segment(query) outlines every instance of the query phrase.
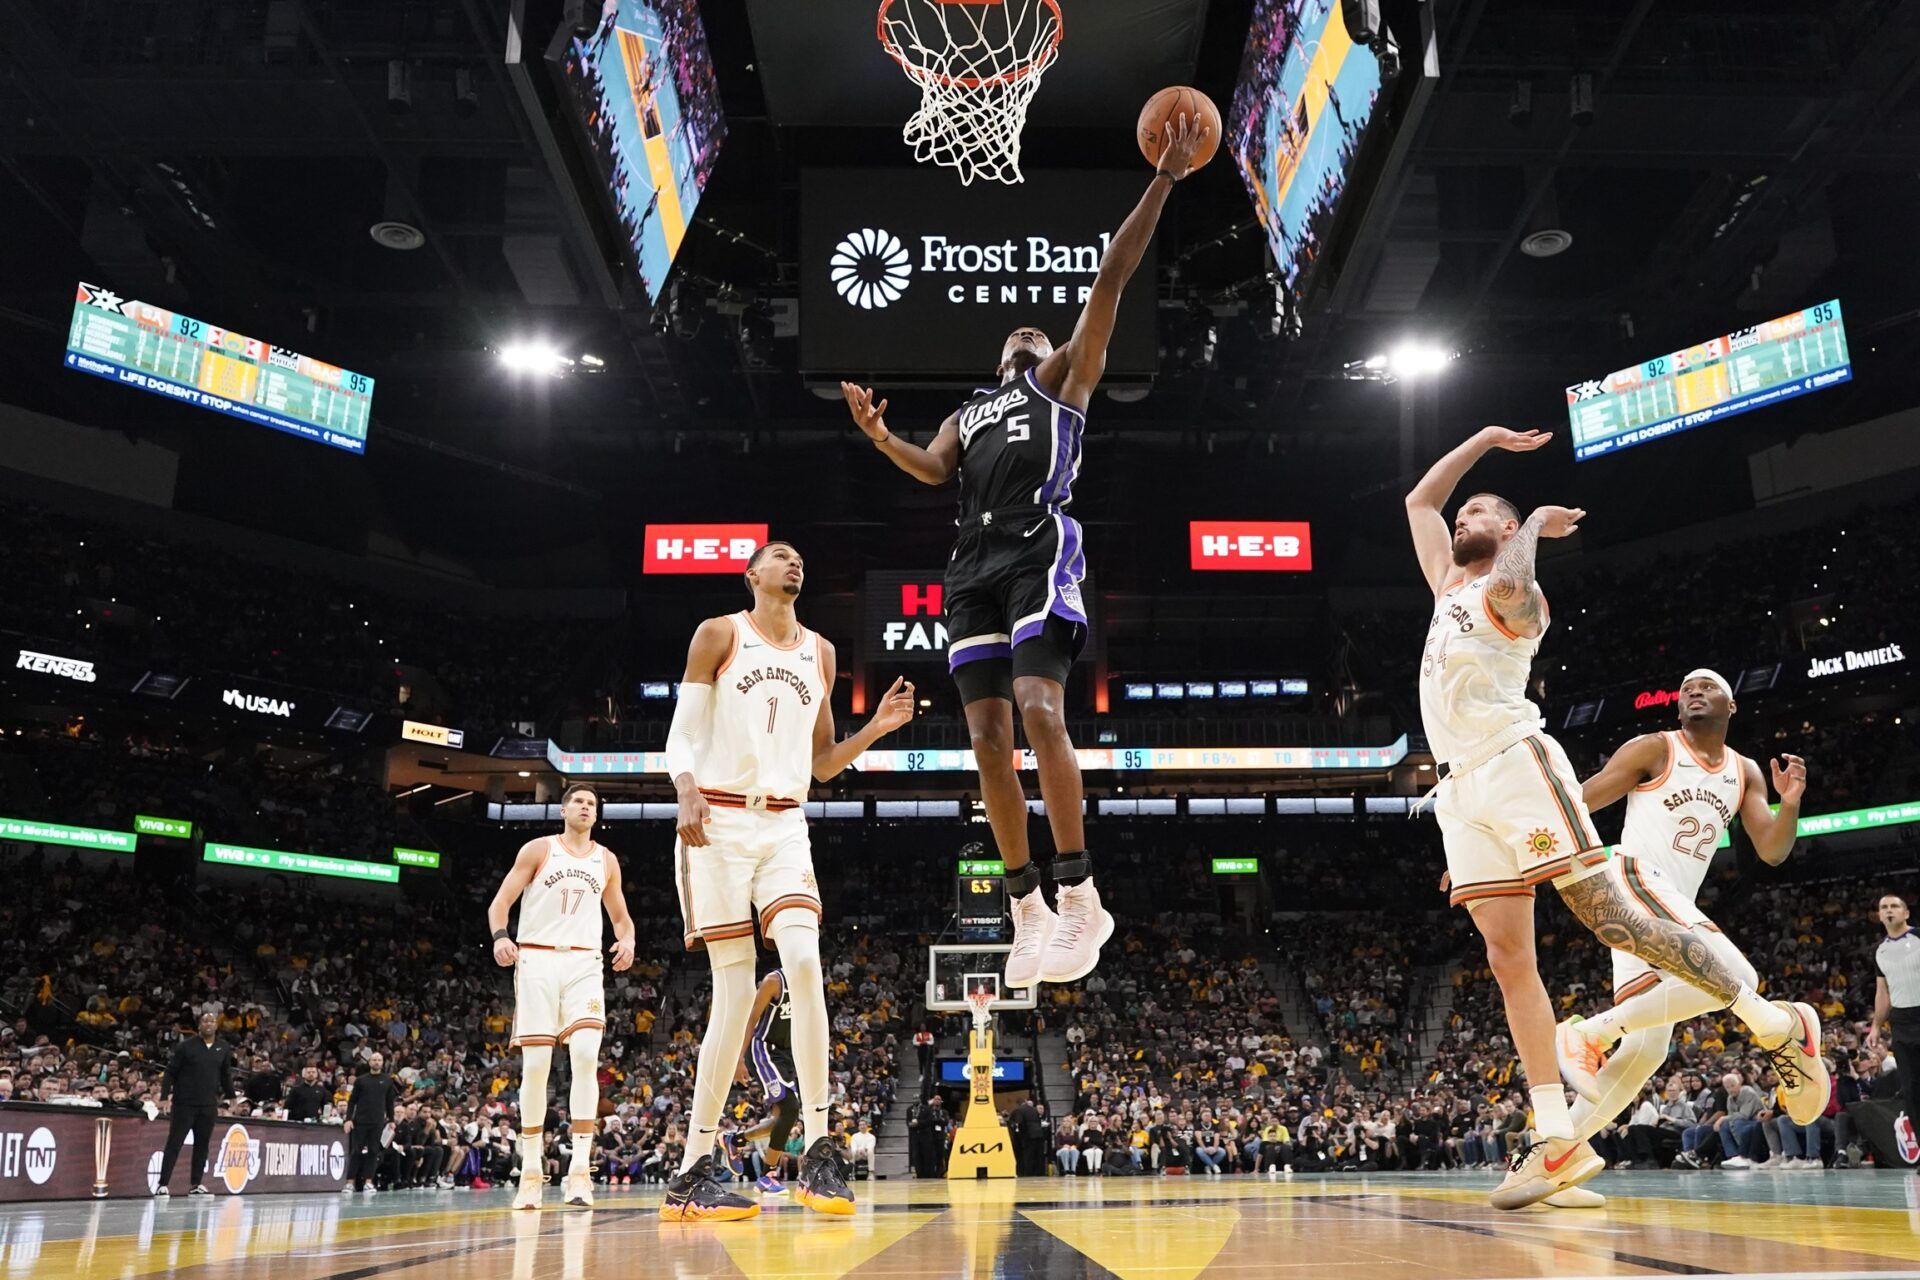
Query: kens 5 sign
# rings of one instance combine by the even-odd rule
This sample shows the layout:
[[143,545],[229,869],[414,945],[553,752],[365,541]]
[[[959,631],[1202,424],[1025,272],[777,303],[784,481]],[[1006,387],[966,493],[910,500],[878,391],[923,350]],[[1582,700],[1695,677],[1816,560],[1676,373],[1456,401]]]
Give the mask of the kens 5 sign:
[[1237,521],[1194,521],[1190,523],[1190,561],[1192,570],[1310,571],[1312,566],[1309,522]]
[[767,541],[768,525],[726,523],[722,524],[650,524],[645,527],[644,574],[719,574],[744,572],[754,551]]

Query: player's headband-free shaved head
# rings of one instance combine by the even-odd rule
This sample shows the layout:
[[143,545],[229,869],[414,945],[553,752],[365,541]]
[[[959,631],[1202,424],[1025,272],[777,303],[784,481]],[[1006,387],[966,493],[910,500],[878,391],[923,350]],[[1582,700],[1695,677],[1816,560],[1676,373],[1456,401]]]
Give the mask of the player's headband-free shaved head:
[[1701,679],[1711,682],[1720,688],[1731,701],[1734,695],[1733,686],[1729,681],[1714,670],[1702,667],[1690,671],[1683,679],[1683,684],[1696,679]]

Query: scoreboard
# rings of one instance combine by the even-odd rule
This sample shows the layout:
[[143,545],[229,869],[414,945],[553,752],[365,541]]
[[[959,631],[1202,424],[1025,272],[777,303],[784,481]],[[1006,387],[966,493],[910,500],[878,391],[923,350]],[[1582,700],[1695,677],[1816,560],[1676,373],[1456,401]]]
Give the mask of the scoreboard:
[[374,379],[150,303],[122,297],[100,285],[79,284],[64,357],[68,367],[357,454],[365,451]]
[[1576,460],[1585,460],[1850,380],[1850,358],[1839,302],[1835,299],[1565,388]]

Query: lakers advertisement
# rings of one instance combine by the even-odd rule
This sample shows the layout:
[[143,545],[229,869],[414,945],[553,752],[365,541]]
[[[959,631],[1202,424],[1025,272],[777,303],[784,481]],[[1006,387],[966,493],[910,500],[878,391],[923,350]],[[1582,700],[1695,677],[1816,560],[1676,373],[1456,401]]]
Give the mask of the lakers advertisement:
[[[0,1201],[148,1197],[156,1188],[168,1126],[166,1119],[148,1121],[143,1115],[90,1108],[12,1104],[0,1108]],[[222,1119],[215,1124],[204,1184],[217,1196],[282,1192],[330,1191],[340,1187],[347,1167],[344,1132],[338,1127],[249,1119]],[[185,1172],[190,1166],[190,1147],[184,1148],[175,1176],[176,1190],[185,1190]]]

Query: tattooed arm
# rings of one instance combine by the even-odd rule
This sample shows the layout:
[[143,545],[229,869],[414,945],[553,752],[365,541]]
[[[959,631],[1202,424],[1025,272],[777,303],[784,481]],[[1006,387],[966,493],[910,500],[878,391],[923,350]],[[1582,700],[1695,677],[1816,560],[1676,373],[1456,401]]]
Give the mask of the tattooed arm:
[[1534,577],[1537,544],[1540,537],[1557,538],[1572,534],[1585,514],[1584,509],[1544,506],[1535,510],[1500,550],[1488,578],[1485,596],[1501,621],[1522,635],[1535,636],[1543,630],[1544,601]]

